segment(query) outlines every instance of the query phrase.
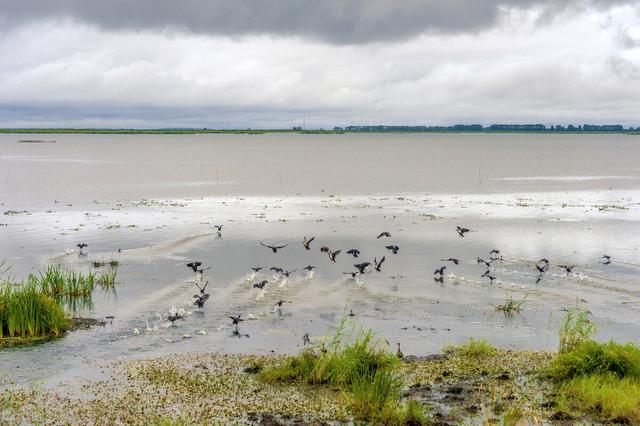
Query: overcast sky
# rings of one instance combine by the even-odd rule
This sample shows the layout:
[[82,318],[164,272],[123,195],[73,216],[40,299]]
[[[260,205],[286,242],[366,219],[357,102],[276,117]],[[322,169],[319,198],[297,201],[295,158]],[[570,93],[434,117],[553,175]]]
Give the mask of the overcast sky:
[[304,116],[308,128],[364,124],[542,123],[546,124],[613,123],[640,126],[640,1],[595,0],[247,0],[0,0],[0,127],[225,127],[286,128],[301,124]]

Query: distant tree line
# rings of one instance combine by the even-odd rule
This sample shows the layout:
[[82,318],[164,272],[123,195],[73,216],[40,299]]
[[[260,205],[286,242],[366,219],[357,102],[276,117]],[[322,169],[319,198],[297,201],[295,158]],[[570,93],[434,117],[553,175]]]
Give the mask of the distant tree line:
[[336,131],[361,132],[472,132],[489,132],[493,131],[498,132],[512,131],[523,132],[614,132],[640,131],[640,127],[635,128],[631,127],[626,128],[621,125],[595,125],[591,124],[575,125],[552,125],[548,126],[543,124],[492,124],[488,126],[484,126],[480,124],[458,124],[450,126],[401,126],[371,125],[336,127],[332,129]]

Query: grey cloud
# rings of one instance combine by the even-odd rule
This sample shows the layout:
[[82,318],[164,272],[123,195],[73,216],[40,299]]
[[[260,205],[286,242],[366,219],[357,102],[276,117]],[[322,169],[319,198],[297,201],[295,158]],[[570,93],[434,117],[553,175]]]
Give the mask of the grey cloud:
[[43,19],[74,19],[109,30],[154,30],[173,29],[196,33],[227,36],[237,36],[267,34],[279,36],[298,36],[338,44],[353,44],[404,39],[426,32],[441,32],[448,33],[477,31],[494,25],[504,7],[524,9],[539,6],[548,16],[572,8],[604,8],[619,4],[640,3],[638,0],[403,0],[183,0],[0,0],[0,28]]

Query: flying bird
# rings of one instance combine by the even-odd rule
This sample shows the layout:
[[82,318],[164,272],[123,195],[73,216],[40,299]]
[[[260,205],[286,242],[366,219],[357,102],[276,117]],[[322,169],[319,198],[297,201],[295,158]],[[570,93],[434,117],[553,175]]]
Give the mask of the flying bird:
[[195,300],[194,303],[198,308],[203,308],[206,301],[207,300],[208,300],[210,295],[207,293],[205,293],[200,295],[196,294],[193,296]]
[[461,238],[464,238],[465,234],[471,231],[470,229],[459,226],[458,227],[457,225],[456,230],[458,234]]
[[252,267],[251,269],[256,273],[257,273],[263,269],[263,267]]
[[219,234],[222,231],[223,225],[214,225],[214,226],[217,230]]
[[197,261],[193,261],[193,262],[188,263],[185,265],[193,270],[193,272],[198,272],[199,267],[202,265],[202,262]]
[[289,278],[290,274],[296,271],[298,269],[293,269],[295,270],[287,271],[289,270],[283,271],[282,270],[282,274],[288,278]]
[[479,264],[484,263],[489,269],[491,266],[491,261],[487,261],[479,257],[477,257],[477,264]]
[[386,246],[385,248],[392,251],[393,254],[397,254],[399,250],[399,247],[396,245],[388,245],[390,246]]
[[502,257],[499,250],[495,249],[492,249],[489,254],[490,259],[493,260],[498,260],[502,259]]
[[205,294],[205,290],[207,286],[209,281],[206,281],[203,287],[200,287],[195,281],[194,283],[199,290],[200,292],[200,294]]
[[270,270],[275,272],[278,273],[282,273],[285,271],[282,268],[278,267],[271,267]]
[[601,258],[603,259],[602,264],[605,265],[609,265],[611,262],[611,256],[604,254]]
[[288,244],[277,246],[267,245],[261,242],[259,243],[263,246],[271,249],[273,253],[277,253],[278,251],[279,250],[285,248]]
[[81,251],[85,248],[89,246],[85,243],[79,243],[75,245],[79,248],[80,252]]
[[315,236],[314,236],[307,240],[307,237],[305,236],[304,235],[303,244],[306,250],[310,250],[310,246],[311,242],[315,239]]
[[358,271],[355,271],[351,272],[343,272],[343,274],[347,275],[351,275],[351,278],[355,280],[356,278],[360,273]]
[[572,271],[575,266],[573,265],[558,265],[558,266],[566,271],[568,277]]
[[326,253],[330,252],[330,248],[327,246],[322,246],[320,249],[320,251]]
[[336,256],[340,254],[341,250],[338,250],[333,252],[329,251],[328,254],[329,258],[332,262],[336,262]]
[[460,262],[460,260],[456,258],[450,258],[446,259],[441,259],[441,261],[448,262],[452,262],[456,265],[458,265]]
[[374,269],[378,272],[382,271],[381,270],[381,267],[385,260],[385,256],[383,256],[378,263],[377,258],[374,257]]
[[362,274],[364,274],[367,267],[371,265],[370,264],[369,262],[365,262],[358,264],[354,264],[354,268],[355,266],[359,271]]
[[273,305],[275,306],[277,305],[280,309],[284,303],[291,303],[293,302],[282,300],[280,300]]
[[391,236],[392,235],[388,232],[384,231],[385,232],[381,232],[377,237],[377,239],[381,239],[379,238],[385,237],[390,238]]
[[265,285],[269,282],[267,280],[263,280],[263,281],[254,284],[253,287],[254,288],[264,289]]
[[171,322],[172,325],[176,320],[184,320],[184,316],[179,313],[174,313],[176,314],[170,314],[167,318],[167,320]]
[[302,269],[305,270],[306,270],[310,272],[317,267],[311,265],[307,265],[307,266]]
[[355,258],[359,257],[360,251],[356,249],[351,249],[346,252],[348,254],[350,254]]
[[434,275],[438,275],[442,276],[444,275],[444,271],[448,268],[446,266],[442,266],[434,271]]

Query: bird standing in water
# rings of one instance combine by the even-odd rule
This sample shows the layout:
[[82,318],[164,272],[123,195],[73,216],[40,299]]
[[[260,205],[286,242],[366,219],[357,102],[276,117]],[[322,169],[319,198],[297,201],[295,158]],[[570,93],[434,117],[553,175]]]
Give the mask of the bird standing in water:
[[403,359],[404,357],[403,351],[402,353],[400,346],[400,344],[398,341],[397,346],[396,356],[400,359]]

